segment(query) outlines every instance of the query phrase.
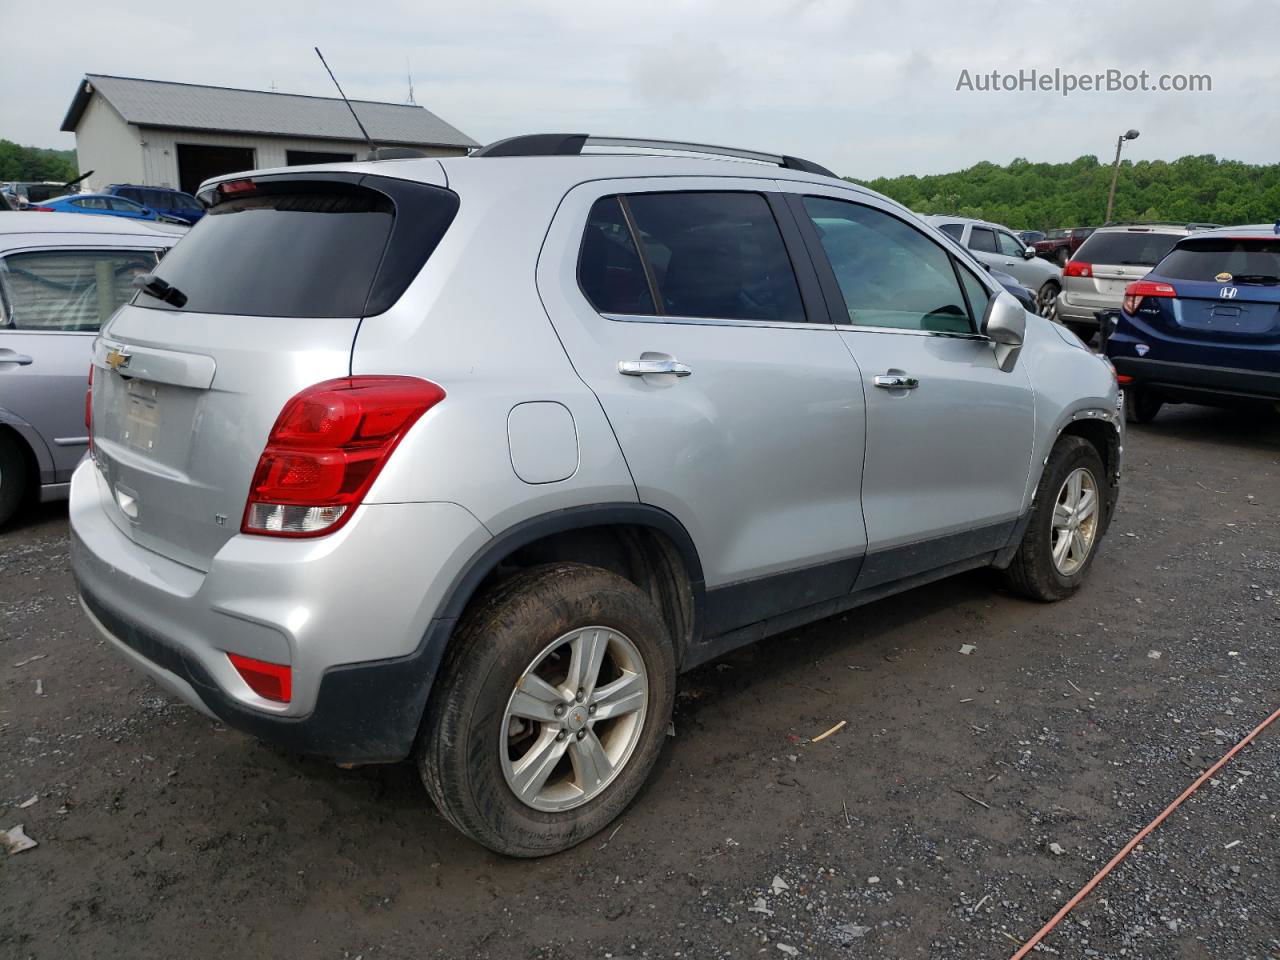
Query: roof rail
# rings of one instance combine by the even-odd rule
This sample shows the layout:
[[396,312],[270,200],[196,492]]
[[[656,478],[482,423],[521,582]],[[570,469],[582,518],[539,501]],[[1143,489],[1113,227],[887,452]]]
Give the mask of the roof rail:
[[1168,226],[1181,227],[1192,230],[1215,229],[1222,225],[1203,222],[1175,220],[1112,220],[1101,224],[1106,227],[1125,226]]
[[630,147],[649,150],[662,150],[723,156],[773,164],[785,168],[833,177],[837,175],[820,165],[798,157],[732,147],[658,139],[577,134],[530,134],[503,139],[484,146],[472,153],[472,157],[558,156],[580,155],[584,147]]

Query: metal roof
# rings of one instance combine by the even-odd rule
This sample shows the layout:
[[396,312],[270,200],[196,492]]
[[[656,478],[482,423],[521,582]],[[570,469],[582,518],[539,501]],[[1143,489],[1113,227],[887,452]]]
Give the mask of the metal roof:
[[[89,74],[80,84],[60,129],[73,133],[94,91],[99,92],[126,122],[137,126],[350,141],[364,140],[346,105],[339,99]],[[375,143],[474,148],[479,143],[421,106],[352,100],[352,105]]]

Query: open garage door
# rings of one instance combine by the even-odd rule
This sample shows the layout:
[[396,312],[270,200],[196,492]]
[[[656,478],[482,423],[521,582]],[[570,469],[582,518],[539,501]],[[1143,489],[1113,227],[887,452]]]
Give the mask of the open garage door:
[[189,144],[177,144],[177,153],[180,189],[193,195],[202,181],[211,177],[255,168],[255,151],[251,148]]

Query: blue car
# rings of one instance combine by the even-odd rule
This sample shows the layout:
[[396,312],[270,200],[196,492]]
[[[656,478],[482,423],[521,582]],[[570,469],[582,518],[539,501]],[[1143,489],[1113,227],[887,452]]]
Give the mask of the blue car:
[[69,194],[47,200],[28,209],[41,212],[85,213],[154,221],[161,220],[172,221],[172,219],[164,216],[131,200],[121,197],[105,194]]
[[176,189],[128,184],[111,184],[104,189],[104,193],[128,199],[151,209],[163,216],[171,217],[176,221],[193,224],[204,216],[204,208],[192,195]]
[[1112,312],[1103,325],[1106,351],[1125,390],[1129,418],[1142,424],[1154,418],[1165,402],[1189,402],[1223,406],[1252,401],[1280,402],[1280,221],[1275,225],[1222,228],[1195,233],[1184,238],[1142,279],[1128,285],[1121,310]]

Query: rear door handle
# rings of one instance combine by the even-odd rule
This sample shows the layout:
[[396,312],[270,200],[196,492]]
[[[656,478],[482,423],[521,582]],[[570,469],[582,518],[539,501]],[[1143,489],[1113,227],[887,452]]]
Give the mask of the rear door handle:
[[886,389],[913,389],[919,386],[919,379],[906,375],[892,375],[878,375],[874,377],[874,386]]
[[674,359],[650,359],[642,360],[619,361],[618,370],[622,375],[631,376],[642,376],[660,374],[667,374],[682,378],[692,375],[692,369],[687,365]]
[[13,363],[21,366],[33,364],[33,359],[30,355],[19,354],[7,349],[0,349],[0,363]]

